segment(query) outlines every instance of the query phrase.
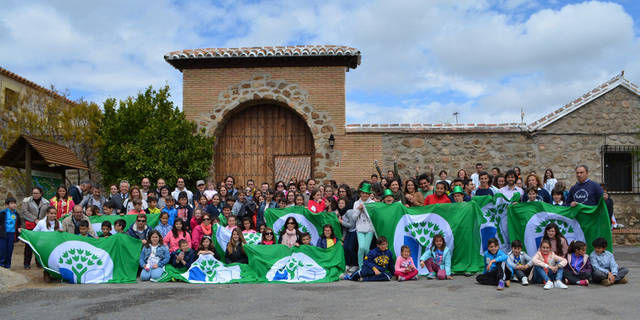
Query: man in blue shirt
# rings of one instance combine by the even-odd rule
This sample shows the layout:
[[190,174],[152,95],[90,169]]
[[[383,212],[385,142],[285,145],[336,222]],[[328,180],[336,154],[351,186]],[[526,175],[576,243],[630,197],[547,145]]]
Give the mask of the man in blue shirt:
[[21,222],[20,217],[17,212],[17,203],[16,199],[12,197],[8,197],[5,202],[8,207],[0,212],[0,266],[9,269],[11,268],[11,261],[15,237],[15,233],[21,231]]
[[585,165],[578,165],[575,170],[578,182],[570,189],[566,201],[566,203],[573,207],[577,205],[577,203],[594,206],[598,204],[603,195],[603,190],[599,184],[588,179],[588,167]]

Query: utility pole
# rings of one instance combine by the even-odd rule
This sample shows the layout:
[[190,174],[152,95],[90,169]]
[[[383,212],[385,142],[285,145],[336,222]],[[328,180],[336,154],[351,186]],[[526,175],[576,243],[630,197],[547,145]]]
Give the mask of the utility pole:
[[457,125],[458,123],[458,116],[460,113],[456,111],[456,112],[453,113],[454,117],[455,115],[455,121]]

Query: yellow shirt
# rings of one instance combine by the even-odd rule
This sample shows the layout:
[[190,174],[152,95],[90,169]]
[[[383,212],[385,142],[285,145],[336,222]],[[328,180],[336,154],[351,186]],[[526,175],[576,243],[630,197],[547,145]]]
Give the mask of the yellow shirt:
[[335,246],[335,241],[334,243],[333,239],[327,239],[327,248],[329,248],[333,246],[334,244]]

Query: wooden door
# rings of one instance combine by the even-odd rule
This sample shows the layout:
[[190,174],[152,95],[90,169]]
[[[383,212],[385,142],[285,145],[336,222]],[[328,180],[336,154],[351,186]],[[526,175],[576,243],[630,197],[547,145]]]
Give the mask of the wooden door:
[[314,145],[312,135],[304,120],[292,111],[285,107],[269,104],[262,104],[249,107],[231,116],[217,139],[214,158],[215,178],[217,182],[222,181],[226,176],[230,175],[234,177],[237,185],[245,186],[247,179],[253,179],[257,186],[264,182],[274,183],[274,157],[279,156],[309,156],[313,164]]

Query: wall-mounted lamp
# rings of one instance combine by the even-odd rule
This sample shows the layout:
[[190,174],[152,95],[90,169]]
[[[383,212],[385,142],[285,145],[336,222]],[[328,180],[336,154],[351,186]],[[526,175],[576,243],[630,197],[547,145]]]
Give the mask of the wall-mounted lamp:
[[335,144],[335,138],[333,134],[331,134],[328,140],[329,141],[329,145],[331,149],[333,149]]

